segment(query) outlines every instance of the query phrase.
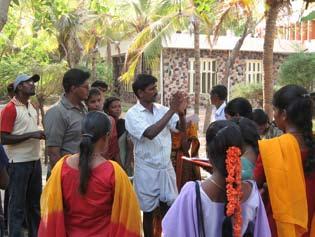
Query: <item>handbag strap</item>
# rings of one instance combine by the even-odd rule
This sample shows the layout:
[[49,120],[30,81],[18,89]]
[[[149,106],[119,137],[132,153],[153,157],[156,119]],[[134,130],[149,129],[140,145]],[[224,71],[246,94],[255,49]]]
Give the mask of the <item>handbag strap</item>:
[[201,200],[200,187],[198,181],[195,181],[196,197],[197,214],[198,222],[199,237],[205,237],[204,219],[203,218],[202,205]]

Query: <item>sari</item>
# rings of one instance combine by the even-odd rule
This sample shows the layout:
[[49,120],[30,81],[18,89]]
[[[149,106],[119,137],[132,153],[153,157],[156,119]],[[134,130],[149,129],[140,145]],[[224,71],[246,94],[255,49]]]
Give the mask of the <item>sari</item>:
[[[162,222],[163,237],[199,237],[201,231],[199,228],[197,204],[197,194],[195,186],[195,182],[189,182],[184,185],[181,192],[170,209],[165,216]],[[252,190],[248,199],[241,204],[243,225],[242,226],[242,235],[248,228],[248,227],[253,225],[253,237],[271,237],[270,231],[263,203],[260,196],[259,191],[254,181],[246,181],[252,185]],[[203,190],[200,186],[201,200],[201,210],[204,222],[205,236],[218,237],[222,237],[222,224],[225,217],[224,209],[225,203],[221,203],[212,201]]]
[[[191,122],[187,124],[186,132],[172,133],[172,145],[171,160],[175,170],[176,175],[176,179],[178,191],[180,191],[184,184],[189,181],[199,180],[201,179],[199,167],[189,162],[182,159],[182,156],[187,155],[185,156],[194,157],[198,156],[199,146],[200,148],[200,143],[198,139],[198,132],[197,125]],[[183,139],[187,139],[190,143],[190,154],[185,153],[182,148],[182,143]]]
[[[109,216],[109,223],[106,227],[105,234],[99,235],[94,235],[92,236],[129,237],[139,237],[141,232],[141,218],[139,206],[131,184],[126,175],[117,163],[113,161],[109,161],[113,170],[113,178],[114,190],[112,190],[112,195],[113,199],[111,204],[111,210]],[[65,218],[66,211],[64,208],[62,181],[62,172],[66,157],[64,157],[56,164],[41,196],[41,221],[38,233],[38,237],[66,237],[68,231],[71,226],[66,225],[67,220]],[[97,223],[91,223],[90,229],[94,228],[93,224],[97,225]],[[80,236],[85,236],[87,235],[81,232]],[[83,197],[83,201],[88,201]],[[104,218],[106,218],[106,213],[104,213]]]
[[301,151],[298,143],[294,136],[290,134],[285,134],[279,137],[267,140],[261,140],[259,143],[260,155],[257,160],[254,172],[255,180],[261,184],[267,181],[268,191],[264,198],[267,213],[272,233],[274,237],[281,237],[302,236],[304,237],[315,236],[315,173],[314,171],[309,174],[305,174],[303,168],[303,162],[307,156],[307,152]]

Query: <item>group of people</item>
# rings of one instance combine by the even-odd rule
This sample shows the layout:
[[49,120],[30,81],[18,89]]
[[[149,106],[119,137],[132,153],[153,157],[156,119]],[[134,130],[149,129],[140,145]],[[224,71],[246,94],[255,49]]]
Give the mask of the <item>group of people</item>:
[[[59,101],[48,110],[43,120],[44,130],[40,130],[36,110],[28,99],[35,94],[35,83],[40,79],[38,75],[31,76],[21,75],[13,83],[14,96],[1,112],[1,142],[5,148],[8,159],[9,186],[8,191],[8,236],[21,236],[25,220],[29,236],[61,237],[73,236],[139,236],[151,237],[160,235],[174,237],[213,236],[232,237],[249,236],[262,237],[277,236],[282,237],[315,236],[315,155],[315,145],[312,129],[312,117],[314,105],[309,93],[302,87],[295,85],[285,86],[273,95],[274,121],[270,122],[265,112],[260,109],[254,110],[246,98],[236,98],[227,102],[227,89],[222,85],[213,86],[209,97],[214,107],[212,121],[206,132],[207,157],[211,166],[209,178],[201,181],[200,168],[193,163],[182,159],[183,156],[197,157],[199,148],[197,118],[187,115],[188,95],[179,91],[171,97],[169,108],[157,103],[157,80],[153,75],[141,74],[137,75],[132,85],[133,90],[138,102],[127,111],[122,119],[120,98],[113,97],[105,98],[106,85],[101,80],[89,85],[89,73],[78,69],[71,69],[64,74],[63,83],[64,93]],[[47,183],[42,192],[42,184],[40,157],[40,140],[45,140],[46,151],[50,161]],[[8,180],[0,173],[0,185]]]

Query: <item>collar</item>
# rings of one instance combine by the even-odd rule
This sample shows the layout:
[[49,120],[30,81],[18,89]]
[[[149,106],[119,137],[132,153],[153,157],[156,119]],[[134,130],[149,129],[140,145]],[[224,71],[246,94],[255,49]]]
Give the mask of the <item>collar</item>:
[[30,104],[28,100],[28,104],[26,105],[20,101],[14,96],[11,100],[11,102],[15,104],[17,106],[28,106]]
[[219,114],[223,113],[221,112],[225,110],[224,109],[226,106],[226,102],[223,102],[220,107],[216,110],[215,114],[219,115]]
[[[69,101],[65,95],[66,94],[63,94],[61,99],[61,103],[63,104],[65,108],[70,109],[79,109],[79,108],[75,106]],[[84,111],[88,111],[87,110],[85,106],[81,101],[80,104],[80,110]]]
[[[147,108],[145,108],[138,100],[136,105],[137,107],[137,109],[141,112],[148,111]],[[153,113],[155,109],[156,107],[157,109],[157,104],[155,103],[153,103]]]

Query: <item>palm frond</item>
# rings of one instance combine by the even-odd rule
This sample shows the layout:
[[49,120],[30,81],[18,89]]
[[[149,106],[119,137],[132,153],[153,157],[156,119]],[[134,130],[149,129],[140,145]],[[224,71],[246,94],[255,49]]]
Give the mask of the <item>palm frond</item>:
[[160,56],[162,41],[168,38],[171,34],[175,32],[176,26],[178,22],[178,13],[174,13],[167,16],[163,17],[158,21],[154,22],[137,35],[134,41],[130,46],[127,53],[125,63],[125,71],[123,79],[128,81],[133,77],[135,70],[134,66],[136,60],[138,64],[138,62],[142,55],[143,55],[145,59],[148,64],[155,61],[156,57]]

